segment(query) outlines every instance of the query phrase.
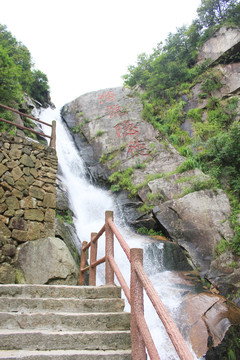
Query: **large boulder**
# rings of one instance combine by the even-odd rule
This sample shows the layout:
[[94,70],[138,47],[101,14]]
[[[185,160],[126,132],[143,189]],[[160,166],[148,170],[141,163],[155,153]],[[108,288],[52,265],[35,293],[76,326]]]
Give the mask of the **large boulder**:
[[[106,181],[110,173],[121,169],[134,168],[134,175],[132,180],[136,184],[142,182],[146,175],[174,171],[181,163],[184,159],[167,141],[163,143],[159,141],[159,132],[149,123],[143,121],[141,115],[143,108],[140,98],[130,89],[123,87],[118,87],[92,92],[81,96],[63,107],[62,112],[63,119],[74,134],[74,138],[81,142],[79,148],[81,148],[80,152],[87,165],[92,174],[100,174],[99,179],[103,178],[102,172],[106,173]],[[145,170],[138,172],[137,170],[141,163],[145,163]],[[91,152],[89,149],[89,144],[91,144]]]
[[230,55],[238,52],[240,47],[240,28],[235,28],[224,26],[214,33],[209,40],[207,40],[199,50],[198,55],[198,62],[200,63],[209,58],[211,62],[215,61]]
[[76,285],[78,277],[78,268],[65,243],[59,238],[48,237],[48,238],[41,239],[34,241],[25,243],[18,248],[16,267],[22,272],[26,283],[31,284],[65,284]]
[[206,275],[208,271],[217,246],[221,239],[230,240],[234,235],[229,222],[229,217],[231,213],[231,209],[228,198],[222,190],[215,192],[211,190],[203,190],[188,194],[178,199],[167,201],[158,207],[154,207],[153,211],[155,216],[163,228],[175,242],[184,247],[189,253],[196,267],[200,269],[202,275]]

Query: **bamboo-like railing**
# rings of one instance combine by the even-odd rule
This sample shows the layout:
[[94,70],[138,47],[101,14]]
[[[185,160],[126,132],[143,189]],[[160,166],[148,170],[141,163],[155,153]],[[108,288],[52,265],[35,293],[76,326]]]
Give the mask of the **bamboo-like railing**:
[[40,136],[50,138],[50,147],[54,147],[52,148],[56,149],[56,121],[54,120],[53,119],[52,124],[49,124],[31,116],[27,114],[21,112],[17,110],[2,104],[0,104],[0,107],[4,109],[18,114],[24,117],[29,118],[35,121],[48,126],[52,128],[52,131],[51,136],[39,132],[27,127],[20,125],[8,120],[4,119],[0,117],[0,121],[7,123],[23,130],[27,130]]
[[[165,328],[178,355],[181,360],[193,360],[193,356],[187,346],[179,330],[159,297],[150,280],[144,270],[143,265],[143,250],[139,248],[134,248],[130,249],[128,245],[118,230],[113,221],[113,211],[106,211],[105,216],[105,224],[98,233],[92,233],[90,243],[84,241],[82,245],[82,251],[79,278],[79,285],[84,285],[85,272],[89,270],[89,285],[96,286],[96,266],[105,262],[105,282],[109,285],[114,285],[114,276],[115,274],[131,306],[131,331],[132,353],[132,360],[146,360],[146,348],[151,360],[161,360],[146,322],[144,315],[143,290],[144,288]],[[131,269],[130,290],[119,268],[114,259],[114,234],[119,242],[131,265]],[[99,238],[105,231],[105,256],[97,260],[97,243]],[[90,263],[86,267],[87,255],[87,251],[90,247]]]

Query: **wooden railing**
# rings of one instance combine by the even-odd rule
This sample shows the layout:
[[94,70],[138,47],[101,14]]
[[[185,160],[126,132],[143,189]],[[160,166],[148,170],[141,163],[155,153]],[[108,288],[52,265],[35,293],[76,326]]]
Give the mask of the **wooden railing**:
[[0,121],[7,123],[23,130],[27,130],[38,135],[45,137],[50,138],[50,147],[54,147],[52,148],[56,149],[56,120],[52,121],[52,125],[42,121],[27,114],[21,112],[17,110],[7,106],[0,104],[0,107],[4,109],[18,114],[24,117],[29,118],[35,121],[50,127],[52,128],[52,131],[51,136],[39,132],[27,127],[14,123],[11,121],[4,119],[0,117]]
[[[161,360],[151,335],[144,316],[143,290],[144,288],[165,328],[178,355],[181,360],[193,360],[193,357],[176,325],[159,297],[150,280],[144,270],[143,265],[143,250],[139,248],[134,248],[130,249],[128,245],[120,233],[113,221],[113,212],[107,211],[105,215],[105,224],[98,233],[92,233],[90,243],[84,241],[82,245],[82,252],[79,277],[79,285],[84,285],[85,272],[89,270],[89,285],[96,286],[96,266],[105,262],[105,280],[107,285],[114,285],[114,274],[115,274],[131,306],[131,328],[132,360],[146,360],[146,348],[151,360]],[[114,234],[119,242],[131,265],[131,269],[130,290],[119,268],[114,259]],[[97,260],[97,246],[98,240],[105,231],[105,256]],[[87,255],[87,250],[90,248],[90,263],[86,267]]]

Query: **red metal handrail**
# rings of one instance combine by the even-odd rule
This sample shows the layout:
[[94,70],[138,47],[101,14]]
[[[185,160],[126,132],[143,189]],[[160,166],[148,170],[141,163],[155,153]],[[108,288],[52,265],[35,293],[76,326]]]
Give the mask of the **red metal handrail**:
[[[91,234],[91,240],[88,244],[85,240],[82,245],[82,252],[79,277],[79,285],[84,285],[84,276],[86,271],[89,270],[89,285],[96,286],[96,266],[102,263],[106,262],[105,277],[106,284],[110,285],[114,285],[114,274],[115,274],[131,306],[131,328],[132,360],[146,360],[146,347],[151,360],[160,360],[157,350],[152,338],[144,316],[143,291],[144,288],[157,313],[163,324],[178,355],[181,360],[193,360],[193,356],[187,346],[179,330],[159,297],[150,280],[144,270],[143,265],[143,250],[138,248],[130,248],[120,233],[113,221],[113,211],[106,211],[105,216],[105,224],[99,232]],[[129,260],[131,265],[131,269],[130,290],[123,276],[114,259],[114,235],[115,235]],[[97,241],[105,231],[105,256],[97,261]],[[86,267],[87,251],[91,247],[90,260],[90,264]]]
[[27,130],[38,135],[45,137],[50,138],[50,147],[54,147],[52,148],[56,149],[56,120],[52,121],[52,124],[49,124],[31,116],[21,112],[17,110],[2,104],[0,104],[0,107],[4,109],[18,114],[27,118],[29,118],[35,121],[48,126],[52,128],[52,131],[51,136],[39,132],[32,129],[15,123],[8,120],[4,119],[0,117],[0,121],[7,123],[23,130]]

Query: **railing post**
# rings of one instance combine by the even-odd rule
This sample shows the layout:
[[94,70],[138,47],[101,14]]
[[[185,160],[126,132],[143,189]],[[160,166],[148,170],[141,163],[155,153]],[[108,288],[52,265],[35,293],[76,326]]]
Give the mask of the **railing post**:
[[143,287],[136,273],[135,268],[135,262],[139,262],[143,265],[143,250],[139,248],[130,249],[131,273],[130,287],[131,309],[131,332],[132,354],[132,360],[146,360],[146,354],[144,341],[140,333],[137,323],[136,317],[137,313],[144,314],[143,291]]
[[[82,271],[80,270],[83,269],[85,267],[86,263],[86,249],[84,252],[83,249],[81,252],[81,258],[80,265],[79,278],[78,285],[84,285],[85,281],[84,282],[85,277],[85,273]],[[82,245],[82,249],[86,246],[87,245],[87,241],[83,241]]]
[[91,244],[90,261],[89,278],[89,285],[92,286],[96,286],[96,266],[94,267],[90,266],[96,261],[97,255],[97,241],[93,242],[93,240],[97,234],[98,233],[91,233]]
[[105,214],[105,234],[106,238],[105,249],[106,261],[105,276],[105,280],[106,284],[113,285],[114,285],[114,273],[111,267],[110,263],[108,259],[108,256],[111,255],[114,257],[114,236],[112,231],[108,223],[108,219],[110,218],[113,219],[113,212],[111,211],[106,211]]
[[56,148],[56,122],[54,119],[52,122],[52,132],[51,136],[50,147],[54,148],[55,150]]

